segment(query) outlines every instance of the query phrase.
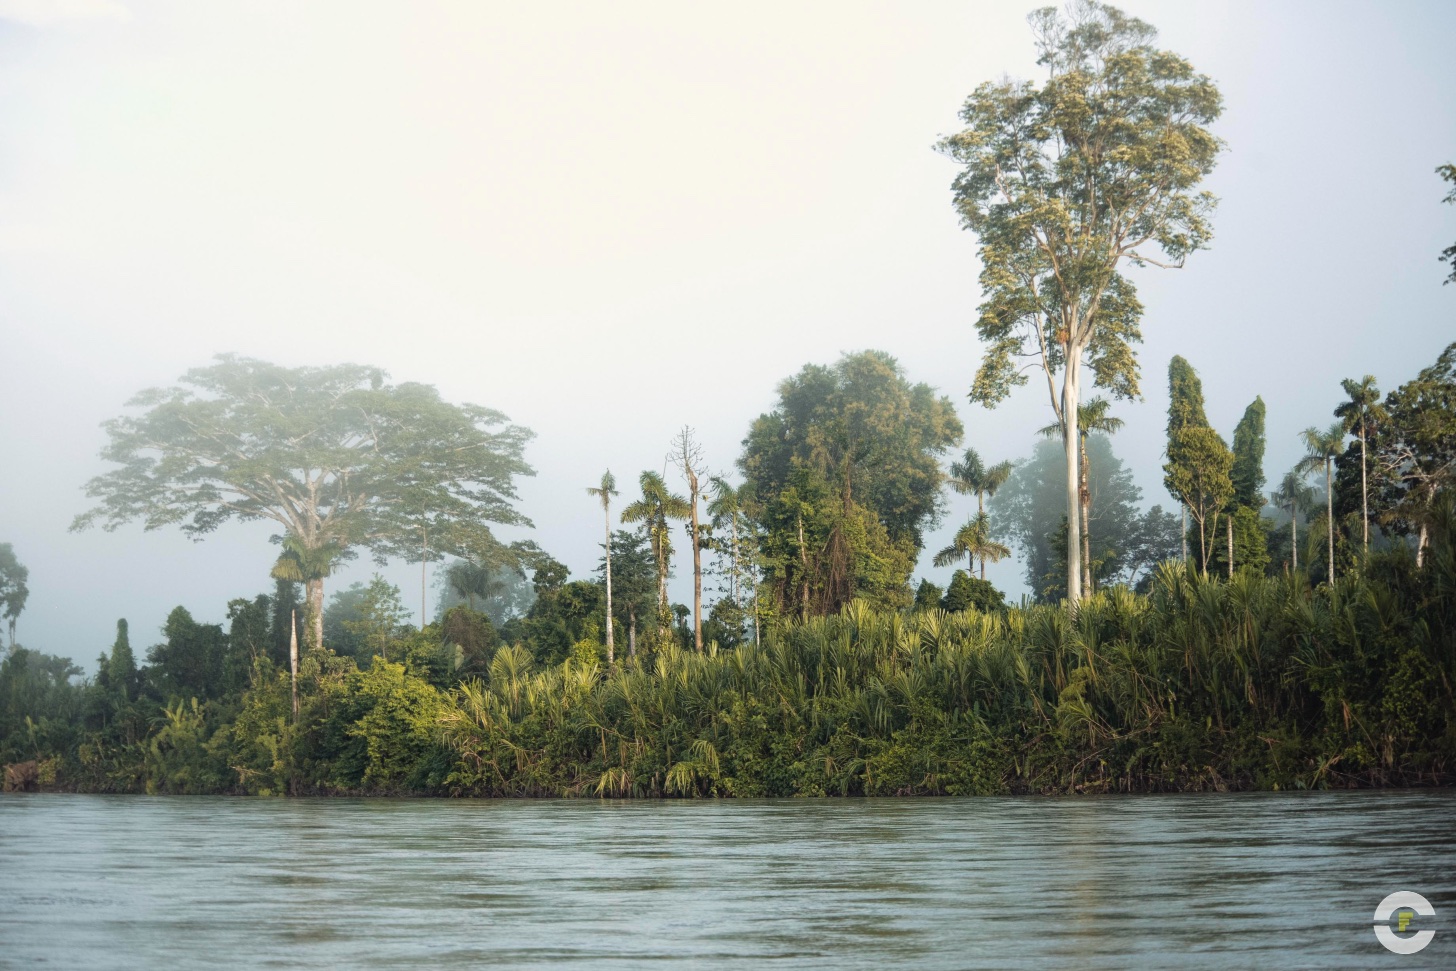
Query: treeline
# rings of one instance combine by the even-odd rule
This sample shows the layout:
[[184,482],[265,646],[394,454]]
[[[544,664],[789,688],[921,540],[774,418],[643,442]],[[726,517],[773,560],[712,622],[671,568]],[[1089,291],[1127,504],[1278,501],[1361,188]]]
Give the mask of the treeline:
[[518,643],[487,645],[474,654],[446,640],[445,629],[465,617],[487,632],[490,620],[462,605],[422,631],[397,628],[372,643],[364,660],[326,648],[306,654],[299,674],[297,712],[271,597],[233,601],[227,626],[198,624],[179,607],[145,665],[136,663],[124,623],[96,678],[77,684],[70,663],[19,648],[0,665],[0,761],[34,760],[39,783],[54,788],[104,792],[628,796],[872,795],[1207,790],[1450,783],[1456,760],[1456,596],[1456,512],[1448,498],[1437,506],[1421,567],[1407,546],[1377,552],[1356,573],[1316,587],[1302,570],[1271,577],[1248,571],[1226,581],[1171,562],[1156,568],[1145,596],[1120,585],[1096,592],[1071,613],[1058,606],[888,612],[854,600],[834,614],[765,629],[761,643],[696,652],[685,635],[607,666],[601,641],[583,638],[556,664]]

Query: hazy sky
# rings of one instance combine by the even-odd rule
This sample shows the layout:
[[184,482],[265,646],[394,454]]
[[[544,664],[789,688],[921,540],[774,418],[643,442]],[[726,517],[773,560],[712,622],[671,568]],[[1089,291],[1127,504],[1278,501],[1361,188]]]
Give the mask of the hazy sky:
[[[86,479],[102,471],[100,426],[133,394],[229,351],[294,365],[357,361],[438,386],[448,399],[494,406],[535,431],[521,506],[537,525],[530,535],[582,577],[599,556],[600,507],[583,492],[609,466],[628,491],[643,468],[660,469],[674,431],[694,425],[716,470],[731,470],[750,420],[773,404],[775,384],[808,362],[832,362],[841,352],[880,347],[958,402],[971,443],[989,460],[1026,456],[1050,409],[1033,385],[991,413],[964,401],[978,359],[975,237],[959,229],[948,187],[956,168],[930,149],[977,83],[1004,75],[1038,77],[1023,2],[620,4],[0,0],[0,462],[0,535],[30,568],[31,600],[17,627],[23,644],[91,664],[125,615],[142,650],[175,604],[219,622],[229,599],[269,590],[270,525],[230,525],[198,545],[174,531],[68,534]],[[1435,256],[1456,239],[1456,215],[1433,168],[1456,157],[1456,5],[1448,3],[1130,3],[1122,4],[1221,85],[1227,108],[1216,129],[1229,145],[1209,186],[1221,198],[1213,246],[1180,271],[1133,270],[1145,302],[1144,401],[1115,409],[1128,423],[1114,442],[1152,502],[1171,503],[1160,483],[1167,360],[1182,353],[1202,372],[1211,420],[1226,436],[1256,393],[1267,401],[1270,478],[1295,461],[1298,429],[1330,422],[1341,378],[1375,373],[1383,390],[1411,377],[1456,336],[1456,296]],[[418,568],[396,563],[385,571],[418,607]],[[1014,596],[1023,589],[1014,560],[988,574]],[[930,549],[942,546],[969,506],[958,498]],[[331,582],[334,590],[373,571],[365,559]]]

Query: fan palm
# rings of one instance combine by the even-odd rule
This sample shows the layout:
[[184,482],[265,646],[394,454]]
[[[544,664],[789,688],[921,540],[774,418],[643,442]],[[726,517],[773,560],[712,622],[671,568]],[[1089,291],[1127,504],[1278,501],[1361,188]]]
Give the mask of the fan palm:
[[1345,429],[1355,433],[1359,439],[1361,447],[1362,525],[1362,540],[1365,551],[1369,549],[1369,523],[1367,445],[1370,424],[1380,419],[1382,410],[1379,405],[1380,395],[1373,375],[1366,375],[1359,382],[1349,379],[1342,380],[1342,386],[1349,398],[1335,409],[1335,415],[1342,419]]
[[[1121,429],[1125,422],[1109,414],[1110,402],[1100,395],[1078,405],[1079,500],[1081,507],[1081,534],[1079,538],[1082,550],[1082,560],[1084,567],[1082,574],[1083,596],[1090,595],[1093,583],[1090,548],[1090,471],[1087,450],[1087,439],[1090,432],[1100,432],[1110,435]],[[1039,429],[1039,434],[1049,438],[1062,435],[1062,423],[1058,422]]]
[[599,486],[586,488],[588,494],[599,498],[604,512],[605,522],[605,537],[604,541],[605,559],[605,580],[606,614],[605,618],[607,661],[609,667],[614,664],[614,626],[612,606],[611,541],[611,528],[610,507],[611,497],[618,494],[613,476],[608,469],[602,476]]
[[1333,555],[1334,525],[1332,504],[1333,498],[1331,463],[1342,450],[1347,430],[1343,421],[1333,423],[1324,433],[1312,426],[1300,433],[1308,453],[1295,467],[1306,474],[1322,467],[1325,475],[1327,510],[1327,529],[1328,579],[1332,584],[1334,579],[1334,562]]
[[620,517],[623,523],[643,523],[647,530],[657,567],[658,579],[658,610],[660,631],[667,631],[670,621],[667,611],[667,582],[672,552],[670,533],[670,520],[687,520],[690,512],[686,499],[671,492],[660,474],[645,470],[638,479],[643,495],[624,509]]

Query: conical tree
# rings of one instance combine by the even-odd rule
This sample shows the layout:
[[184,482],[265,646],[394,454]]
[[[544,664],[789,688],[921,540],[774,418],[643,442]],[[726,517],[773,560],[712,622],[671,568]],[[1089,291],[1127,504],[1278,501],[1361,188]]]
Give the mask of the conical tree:
[[608,667],[614,665],[614,616],[612,608],[611,533],[610,498],[618,494],[615,488],[615,479],[608,469],[603,475],[598,486],[586,488],[588,494],[600,499],[605,519],[605,537],[604,542],[605,564],[605,593],[606,599],[605,634]]

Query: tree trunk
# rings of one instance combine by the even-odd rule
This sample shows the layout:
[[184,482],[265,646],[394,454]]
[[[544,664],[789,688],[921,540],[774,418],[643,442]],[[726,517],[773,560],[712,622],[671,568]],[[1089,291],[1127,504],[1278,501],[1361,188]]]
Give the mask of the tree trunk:
[[1206,529],[1206,515],[1199,519],[1200,533],[1200,571],[1203,577],[1207,578],[1207,565],[1208,559]]
[[703,650],[702,615],[702,582],[701,545],[699,530],[698,497],[698,480],[696,474],[692,474],[690,478],[691,526],[691,539],[693,555],[694,579],[694,640],[695,650],[700,654]]
[[1297,506],[1291,499],[1291,570],[1296,572],[1298,568],[1297,551]]
[[1422,522],[1419,528],[1418,537],[1418,543],[1416,557],[1416,565],[1419,570],[1423,567],[1424,557],[1428,536],[1428,528],[1426,523]]
[[290,665],[292,692],[292,703],[293,719],[296,724],[299,712],[299,703],[297,682],[299,663],[299,652],[297,632],[296,610],[291,612],[290,649]]
[[801,514],[797,520],[799,548],[800,552],[802,582],[801,589],[801,619],[807,619],[809,611],[809,574],[805,539],[802,518]]
[[1078,407],[1079,400],[1078,367],[1081,349],[1068,346],[1066,355],[1062,402],[1067,509],[1067,598],[1072,606],[1081,600],[1082,580],[1081,544],[1078,540],[1081,534],[1081,521]]
[[629,656],[635,658],[637,653],[636,646],[636,614],[634,609],[629,615],[629,627],[628,631],[629,641]]
[[1227,574],[1230,581],[1233,577],[1234,569],[1233,525],[1233,516],[1229,515],[1227,525],[1227,553],[1228,561]]
[[308,649],[312,651],[320,649],[323,643],[323,621],[324,587],[322,578],[314,578],[307,581],[306,586],[306,596],[309,619]]
[[1328,538],[1327,544],[1328,554],[1328,583],[1333,584],[1335,576],[1334,570],[1333,549],[1334,530],[1333,526],[1332,503],[1331,463],[1330,458],[1326,456],[1327,514]]
[[1182,559],[1185,567],[1188,561],[1188,543],[1187,539],[1188,529],[1187,523],[1188,515],[1188,509],[1186,503],[1180,503],[1180,507],[1182,511],[1182,532],[1181,536],[1182,546]]
[[1368,554],[1369,540],[1368,490],[1367,477],[1366,434],[1365,423],[1362,415],[1360,440],[1361,444],[1362,476],[1362,535],[1364,552]]
[[1083,596],[1090,596],[1093,588],[1092,562],[1090,552],[1090,499],[1089,468],[1086,449],[1086,434],[1082,433],[1080,438],[1079,449],[1079,497],[1082,517],[1080,535],[1083,569]]
[[605,574],[606,596],[606,648],[609,669],[614,663],[614,617],[612,607],[612,584],[610,555],[611,525],[610,512],[606,501],[604,501],[604,510],[606,523],[605,532]]

